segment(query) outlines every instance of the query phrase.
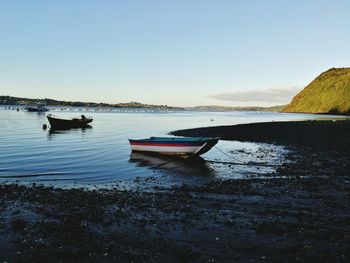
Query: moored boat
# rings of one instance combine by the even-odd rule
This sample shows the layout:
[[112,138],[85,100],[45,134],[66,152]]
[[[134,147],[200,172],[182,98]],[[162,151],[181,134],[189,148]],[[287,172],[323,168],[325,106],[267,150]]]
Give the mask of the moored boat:
[[47,108],[45,108],[45,104],[43,103],[37,103],[35,106],[29,107],[24,108],[29,112],[45,112],[50,110]]
[[78,128],[85,127],[94,120],[90,117],[88,118],[83,115],[82,114],[80,118],[64,119],[62,119],[50,114],[46,116],[51,126],[51,128],[56,129],[63,129]]
[[162,154],[174,155],[178,155],[189,156],[198,155],[198,156],[207,152],[218,143],[219,138],[199,137],[190,137],[186,138],[172,137],[149,137],[151,138],[138,140],[130,139],[129,140],[132,151],[145,152],[150,152]]

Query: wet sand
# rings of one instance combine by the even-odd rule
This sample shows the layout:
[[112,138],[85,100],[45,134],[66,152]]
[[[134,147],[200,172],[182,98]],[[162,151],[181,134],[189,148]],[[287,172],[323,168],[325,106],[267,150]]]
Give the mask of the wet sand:
[[11,262],[162,262],[262,262],[298,261],[307,262],[348,262],[350,255],[350,166],[350,123],[343,121],[332,122],[309,122],[271,123],[205,128],[175,132],[176,135],[197,136],[219,136],[223,139],[273,143],[290,147],[289,160],[266,178],[258,178],[231,180],[218,180],[199,185],[185,185],[168,188],[157,186],[150,190],[142,190],[143,180],[136,181],[141,187],[130,190],[110,189],[106,190],[58,189],[38,186],[0,185],[0,260]]

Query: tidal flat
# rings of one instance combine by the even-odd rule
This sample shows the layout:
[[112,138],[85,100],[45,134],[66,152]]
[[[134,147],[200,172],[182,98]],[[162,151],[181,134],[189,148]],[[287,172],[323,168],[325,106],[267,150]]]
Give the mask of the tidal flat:
[[[348,262],[350,255],[350,166],[350,121],[308,121],[304,122],[277,122],[217,127],[178,131],[173,134],[187,136],[219,136],[223,139],[272,143],[288,147],[288,162],[284,162],[277,170],[261,178],[231,179],[220,179],[197,185],[184,184],[170,187],[152,186],[146,192],[145,187],[135,187],[129,190],[117,188],[88,190],[84,189],[66,189],[36,185],[2,184],[0,188],[0,260],[10,262],[165,262],[262,262],[298,261],[309,262]],[[135,185],[150,185],[158,178],[142,178],[134,180]]]

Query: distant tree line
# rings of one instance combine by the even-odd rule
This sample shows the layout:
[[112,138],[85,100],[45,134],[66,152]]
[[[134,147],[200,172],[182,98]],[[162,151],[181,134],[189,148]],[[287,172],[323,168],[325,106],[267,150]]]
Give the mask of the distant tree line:
[[158,105],[144,104],[136,102],[122,103],[115,104],[101,103],[87,102],[83,102],[75,101],[77,102],[63,101],[55,100],[46,98],[44,99],[34,99],[18,97],[6,96],[0,96],[0,105],[32,105],[38,103],[44,103],[48,106],[76,107],[90,107],[113,108],[147,108],[164,109],[183,110],[183,108],[178,107],[174,107],[166,105]]

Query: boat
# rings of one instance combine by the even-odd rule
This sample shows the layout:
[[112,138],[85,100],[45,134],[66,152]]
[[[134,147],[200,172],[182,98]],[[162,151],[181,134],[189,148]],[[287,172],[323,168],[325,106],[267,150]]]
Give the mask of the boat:
[[58,118],[58,117],[51,114],[47,115],[47,117],[52,129],[63,129],[78,128],[82,128],[88,126],[88,124],[92,122],[93,120],[93,118],[92,117],[88,117],[88,118],[83,115],[82,115],[79,117],[74,118],[70,119],[64,119]]
[[150,152],[154,153],[171,155],[190,156],[198,156],[207,152],[218,143],[219,138],[201,137],[151,137],[146,139],[139,139],[137,140],[133,139],[129,139],[130,146],[133,152]]
[[41,103],[37,103],[35,106],[31,107],[26,107],[25,109],[29,112],[45,112],[50,110],[46,108],[45,109],[45,104]]

